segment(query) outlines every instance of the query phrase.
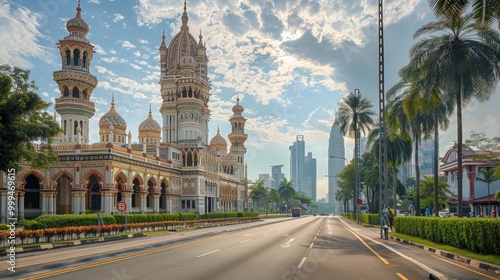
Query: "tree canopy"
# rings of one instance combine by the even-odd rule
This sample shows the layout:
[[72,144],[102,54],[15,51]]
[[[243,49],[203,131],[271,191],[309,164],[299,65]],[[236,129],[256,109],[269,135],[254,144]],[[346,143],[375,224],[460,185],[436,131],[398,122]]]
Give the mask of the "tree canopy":
[[[52,139],[60,130],[59,125],[55,122],[50,114],[46,110],[50,104],[44,101],[35,91],[37,90],[34,81],[29,81],[29,77],[30,71],[21,69],[16,67],[13,68],[8,65],[0,65],[0,170],[5,171],[12,168],[18,170],[20,169],[19,162],[24,161],[29,162],[33,168],[48,168],[50,163],[57,161],[57,156],[50,146]],[[36,147],[33,143],[40,140],[41,145]]]

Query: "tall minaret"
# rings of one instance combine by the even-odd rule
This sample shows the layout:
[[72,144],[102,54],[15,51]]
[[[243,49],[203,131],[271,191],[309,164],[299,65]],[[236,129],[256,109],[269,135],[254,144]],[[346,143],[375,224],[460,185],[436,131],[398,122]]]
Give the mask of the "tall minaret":
[[58,46],[60,50],[62,69],[53,73],[53,79],[58,85],[60,92],[60,98],[55,98],[55,110],[61,115],[62,143],[77,143],[80,135],[82,144],[87,144],[89,141],[89,119],[95,114],[95,105],[90,100],[92,93],[98,82],[96,77],[89,73],[89,67],[93,57],[93,46],[86,37],[89,30],[88,24],[82,19],[81,14],[80,1],[78,1],[77,12],[75,18],[69,20],[66,25],[69,35],[59,41]]
[[345,158],[345,154],[344,139],[337,119],[335,119],[331,129],[329,141],[328,152],[328,200],[330,205],[334,207],[336,212],[344,211],[339,204],[335,200],[336,193],[338,189],[337,182],[337,178],[336,178],[345,166],[346,161]]
[[231,145],[230,150],[230,154],[237,156],[237,164],[235,170],[235,176],[240,179],[243,179],[245,175],[244,164],[244,156],[247,150],[244,144],[248,137],[248,135],[244,133],[244,129],[246,120],[241,113],[245,110],[239,103],[239,96],[237,99],[237,103],[232,109],[234,115],[230,118],[231,128],[231,133],[228,134],[228,138]]
[[211,87],[207,74],[208,60],[206,56],[206,50],[200,34],[199,45],[189,32],[186,2],[184,2],[184,11],[181,18],[182,24],[180,32],[175,35],[168,46],[165,45],[165,37],[163,33],[160,48],[161,80],[160,79],[161,93],[163,101],[160,110],[163,122],[162,133],[163,142],[169,142],[200,147],[208,144],[208,126],[210,115],[208,104]]

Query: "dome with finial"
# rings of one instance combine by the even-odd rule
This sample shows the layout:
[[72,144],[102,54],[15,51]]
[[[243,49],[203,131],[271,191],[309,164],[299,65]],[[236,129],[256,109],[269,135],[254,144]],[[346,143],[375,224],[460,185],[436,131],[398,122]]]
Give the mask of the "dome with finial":
[[142,135],[140,134],[150,132],[148,133],[159,134],[156,136],[161,136],[161,126],[153,119],[152,115],[151,104],[150,105],[149,114],[146,120],[145,120],[140,124],[138,129],[139,133],[139,138]]
[[239,100],[240,100],[238,96],[237,98],[237,104],[232,107],[232,112],[233,110],[234,115],[241,115],[243,113],[244,109],[240,104],[239,106]]
[[167,54],[168,63],[167,67],[170,69],[174,69],[178,66],[196,66],[196,58],[198,45],[195,38],[189,33],[188,18],[186,8],[186,2],[184,2],[184,12],[182,18],[182,22],[181,31],[173,37],[168,47],[168,56]]
[[116,111],[115,107],[114,98],[114,93],[112,97],[111,107],[109,111],[101,117],[99,121],[100,133],[101,134],[110,132],[110,130],[113,130],[113,133],[126,135],[126,130],[127,126],[126,122],[122,116]]
[[217,133],[210,141],[210,151],[223,151],[224,153],[224,155],[227,151],[227,141],[220,135],[220,131],[218,127]]
[[81,12],[80,1],[78,1],[78,5],[76,9],[77,11],[75,18],[69,20],[66,25],[68,32],[72,33],[72,31],[78,31],[83,33],[86,34],[89,32],[89,26],[81,16]]

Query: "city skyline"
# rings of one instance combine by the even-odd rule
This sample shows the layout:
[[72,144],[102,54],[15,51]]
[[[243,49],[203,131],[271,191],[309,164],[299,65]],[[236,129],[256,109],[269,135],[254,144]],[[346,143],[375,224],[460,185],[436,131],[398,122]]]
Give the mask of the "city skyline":
[[[319,1],[307,3],[298,1],[269,1],[265,3],[247,0],[224,3],[202,3],[198,1],[186,1],[190,32],[196,37],[201,34],[207,47],[212,88],[209,106],[211,113],[209,138],[215,136],[220,125],[224,138],[231,132],[227,126],[227,113],[239,98],[248,120],[245,129],[248,134],[246,161],[250,179],[255,180],[259,174],[270,172],[272,166],[282,164],[285,177],[290,179],[289,146],[297,135],[304,135],[308,142],[308,150],[317,158],[318,198],[326,197],[328,188],[328,138],[338,102],[349,92],[358,87],[377,109],[377,8],[375,2],[349,3],[342,1]],[[90,68],[99,81],[91,100],[96,103],[96,114],[90,121],[91,132],[90,142],[98,142],[98,121],[110,108],[111,96],[114,92],[117,111],[126,119],[134,142],[138,142],[137,126],[148,116],[150,102],[154,119],[160,123],[159,48],[163,31],[168,42],[179,30],[183,1],[135,1],[125,4],[121,1],[103,0],[82,0],[82,16],[90,26],[89,40],[95,45],[94,59]],[[0,64],[8,64],[31,70],[30,79],[35,80],[41,96],[52,104],[48,111],[53,112],[54,99],[59,95],[57,86],[52,79],[52,72],[60,68],[60,56],[54,44],[66,34],[65,22],[76,13],[77,0],[42,1],[18,1],[0,0],[0,38],[3,43],[0,47]],[[397,80],[397,71],[408,62],[408,51],[415,42],[412,37],[414,31],[434,18],[426,0],[412,0],[404,3],[385,3],[386,89],[390,88]],[[496,125],[495,105],[500,103],[499,88],[488,103],[471,102],[464,110],[464,140],[470,131],[485,132],[489,138],[500,135],[500,126]],[[439,135],[441,156],[456,138],[456,120],[452,114],[449,130]],[[345,138],[345,158],[352,159],[353,140]]]

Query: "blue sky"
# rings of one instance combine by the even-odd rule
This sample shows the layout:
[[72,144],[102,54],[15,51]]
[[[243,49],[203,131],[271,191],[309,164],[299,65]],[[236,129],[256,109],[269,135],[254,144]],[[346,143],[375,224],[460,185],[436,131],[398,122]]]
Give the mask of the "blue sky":
[[[289,147],[298,135],[305,135],[306,153],[311,151],[317,160],[318,198],[326,196],[327,182],[328,137],[334,117],[334,111],[342,97],[356,88],[374,104],[374,110],[378,112],[378,73],[377,0],[310,0],[187,0],[190,32],[196,38],[202,33],[209,59],[209,74],[213,88],[209,106],[211,110],[210,138],[216,134],[218,126],[224,138],[230,132],[229,119],[238,95],[247,120],[246,129],[248,136],[246,157],[250,180],[258,179],[258,174],[270,173],[272,165],[284,164],[285,177],[290,178]],[[111,96],[114,92],[117,111],[127,120],[127,129],[132,131],[133,141],[137,141],[137,127],[146,117],[151,102],[155,119],[160,123],[159,47],[164,29],[167,43],[180,29],[183,0],[138,0],[134,1],[102,0],[81,0],[82,16],[90,26],[89,40],[97,47],[90,69],[100,82],[91,99],[96,105],[96,113],[90,122],[93,143],[98,141],[98,120],[110,107]],[[40,88],[39,93],[50,103],[59,95],[51,72],[61,69],[60,58],[56,43],[67,35],[65,23],[76,14],[77,0],[0,0],[0,64],[8,64],[32,70],[31,77]],[[408,62],[408,51],[414,42],[412,32],[434,18],[426,0],[385,1],[385,86],[388,90],[397,80],[397,71]],[[464,139],[473,131],[487,133],[488,137],[500,136],[497,107],[500,102],[499,89],[487,103],[471,102],[464,111]],[[449,130],[441,133],[441,155],[456,138],[456,121],[452,116]],[[346,156],[352,158],[353,139],[346,139]]]

